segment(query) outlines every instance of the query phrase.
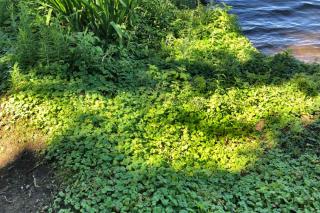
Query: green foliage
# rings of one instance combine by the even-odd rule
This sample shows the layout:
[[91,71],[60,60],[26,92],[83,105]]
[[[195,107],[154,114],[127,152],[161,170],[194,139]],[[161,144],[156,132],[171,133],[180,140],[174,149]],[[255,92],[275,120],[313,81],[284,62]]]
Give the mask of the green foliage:
[[11,56],[9,56],[8,52],[10,51],[10,47],[11,39],[7,32],[11,22],[11,17],[14,10],[13,2],[12,2],[8,0],[0,0],[0,94],[2,95],[6,90],[9,86],[10,83],[8,81],[10,77],[9,73],[10,67],[10,60]]
[[10,40],[17,57],[11,57],[7,49],[0,61],[0,70],[10,70],[10,76],[5,79],[12,84],[6,96],[0,100],[0,117],[2,126],[6,117],[13,118],[6,125],[22,120],[29,120],[26,124],[42,132],[47,136],[48,147],[45,151],[45,157],[56,166],[56,175],[63,184],[51,207],[51,211],[70,212],[240,212],[319,211],[320,190],[319,143],[319,120],[320,102],[319,65],[309,65],[299,62],[286,53],[268,57],[260,54],[240,32],[234,16],[228,14],[228,8],[218,7],[209,12],[203,8],[180,10],[167,0],[139,2],[137,25],[134,29],[134,39],[125,47],[106,45],[92,32],[72,32],[53,17],[48,26],[46,19],[28,7],[21,11],[17,38],[5,32],[3,36]]
[[92,74],[104,74],[103,79],[112,79],[116,76],[121,76],[122,70],[114,71],[111,67],[113,62],[112,55],[118,52],[121,48],[115,48],[111,45],[105,49],[101,48],[102,41],[91,32],[70,32],[66,29],[61,27],[58,21],[53,18],[50,25],[46,25],[46,20],[37,13],[30,11],[31,9],[27,4],[21,4],[18,27],[19,31],[16,41],[13,41],[15,59],[19,64],[25,68],[36,67],[30,71],[35,72],[39,75],[48,75],[59,76],[64,78],[77,77],[86,78],[85,75]]
[[2,57],[1,55],[0,60],[0,95],[6,91],[6,89],[8,89],[10,82],[9,84],[10,72],[9,74],[10,67],[10,59],[7,57]]
[[198,0],[175,0],[173,1],[175,5],[179,8],[193,8],[197,7],[198,3]]
[[11,24],[12,19],[14,19],[14,15],[16,11],[15,5],[17,4],[17,1],[13,0],[0,0],[0,24],[1,28],[7,27],[7,26]]
[[134,34],[136,38],[139,42],[152,47],[157,47],[159,48],[161,40],[166,37],[166,34],[171,31],[171,26],[176,20],[179,12],[172,2],[173,1],[167,0],[156,0],[152,1],[146,0],[142,0],[138,2],[139,7],[136,9],[137,13],[137,21],[134,27]]
[[133,18],[136,1],[134,0],[66,0],[48,0],[42,2],[49,4],[54,10],[59,15],[63,15],[66,20],[70,23],[75,30],[82,31],[88,29],[94,32],[98,36],[102,39],[110,39],[115,38],[115,34],[121,41],[126,35],[126,27],[131,24]]
[[207,85],[205,78],[202,76],[197,76],[193,79],[194,83],[194,87],[200,91],[200,92],[203,91],[201,92],[205,91],[205,90],[207,86],[206,83]]
[[[58,196],[53,207],[73,211],[93,212],[118,210],[125,212],[151,211],[158,209],[169,211],[243,211],[248,210],[261,212],[265,209],[308,209],[312,211],[318,208],[317,203],[313,201],[318,199],[319,189],[317,178],[320,171],[314,162],[318,159],[316,149],[303,149],[298,156],[289,151],[310,143],[316,147],[318,143],[316,123],[305,129],[305,133],[294,132],[293,126],[291,139],[284,139],[281,132],[296,121],[301,126],[300,115],[307,113],[311,115],[319,109],[319,97],[308,97],[291,82],[277,86],[272,85],[229,89],[204,97],[194,90],[192,84],[173,73],[157,79],[161,79],[153,92],[146,90],[120,93],[113,97],[107,97],[95,90],[86,89],[83,93],[84,83],[69,82],[47,79],[42,79],[30,81],[30,77],[21,75],[17,69],[14,74],[17,91],[4,105],[5,113],[14,113],[16,119],[32,117],[32,125],[42,129],[50,138],[48,142],[52,144],[46,155],[62,170],[67,186]],[[255,130],[255,124],[265,117],[267,125],[261,132]],[[167,88],[167,80],[172,88]],[[299,139],[306,139],[307,144]],[[307,139],[306,134],[313,139]]]
[[295,81],[299,89],[307,94],[307,95],[314,96],[318,95],[320,88],[318,83],[320,79],[320,75],[319,74],[310,76],[304,74],[300,74],[295,77]]

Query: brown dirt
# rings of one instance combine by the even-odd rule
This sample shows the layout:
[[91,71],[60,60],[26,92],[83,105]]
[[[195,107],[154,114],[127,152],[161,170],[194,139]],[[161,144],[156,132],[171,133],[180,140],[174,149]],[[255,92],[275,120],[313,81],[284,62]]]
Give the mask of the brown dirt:
[[293,52],[292,53],[296,58],[305,62],[311,62],[309,63],[315,62],[319,63],[320,61],[320,47],[316,46],[309,45],[301,46],[297,45],[293,45],[288,48],[289,49]]
[[[45,149],[45,143],[46,139],[40,131],[35,129],[31,127],[26,127],[23,122],[11,124],[0,127],[0,169],[4,167],[15,160],[16,158],[20,156],[23,151],[28,150],[37,152]],[[10,119],[3,119],[2,122],[3,122]]]
[[44,212],[52,199],[56,188],[53,172],[49,165],[45,164],[38,153],[45,148],[45,137],[38,131],[21,124],[15,124],[0,127],[0,213],[19,213],[40,212]]
[[0,170],[0,213],[19,213],[40,212],[44,212],[51,201],[56,190],[55,180],[53,178],[53,173],[50,167],[42,162],[35,154],[29,151],[24,151],[15,161],[4,168]]

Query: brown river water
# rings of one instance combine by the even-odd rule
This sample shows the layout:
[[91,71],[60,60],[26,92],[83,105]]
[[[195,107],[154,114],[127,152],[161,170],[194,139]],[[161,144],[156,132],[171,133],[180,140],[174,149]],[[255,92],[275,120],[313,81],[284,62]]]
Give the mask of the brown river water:
[[301,1],[297,0],[225,0],[219,0],[233,7],[232,8],[231,12],[237,15],[240,24],[244,33],[258,49],[267,54],[273,54],[288,49],[299,59],[310,62],[320,62],[320,0]]

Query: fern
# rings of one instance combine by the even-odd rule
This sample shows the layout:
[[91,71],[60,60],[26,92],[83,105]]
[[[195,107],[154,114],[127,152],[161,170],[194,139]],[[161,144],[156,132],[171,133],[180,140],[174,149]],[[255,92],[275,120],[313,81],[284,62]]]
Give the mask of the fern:
[[39,30],[39,56],[40,62],[46,65],[49,65],[54,62],[59,62],[59,61],[63,62],[66,61],[68,54],[68,42],[68,37],[65,33],[61,27],[59,27],[58,23],[54,22],[50,26],[42,25],[40,29]]
[[35,25],[33,21],[34,17],[30,11],[29,7],[22,3],[23,4],[19,4],[19,11],[20,9],[19,18],[20,20],[18,26],[18,34],[16,43],[15,47],[17,60],[20,64],[25,65],[34,65],[38,60],[39,59],[38,54],[38,48],[37,35],[33,32],[34,30]]

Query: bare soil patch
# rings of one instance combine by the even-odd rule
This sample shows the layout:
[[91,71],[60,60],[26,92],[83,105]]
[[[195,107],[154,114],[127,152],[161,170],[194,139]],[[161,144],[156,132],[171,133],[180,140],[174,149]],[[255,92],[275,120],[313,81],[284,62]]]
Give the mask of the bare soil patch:
[[44,164],[36,154],[29,151],[24,151],[15,161],[0,170],[0,213],[14,213],[45,212],[45,211],[53,197],[56,190],[56,184],[53,178],[53,172],[49,165]]
[[[56,189],[53,171],[50,165],[46,164],[39,153],[46,148],[45,142],[46,140],[42,133],[21,123],[19,124],[9,125],[5,125],[0,128],[0,213],[18,213],[41,212],[45,212],[47,207],[52,199]],[[6,121],[2,119],[2,123]]]

